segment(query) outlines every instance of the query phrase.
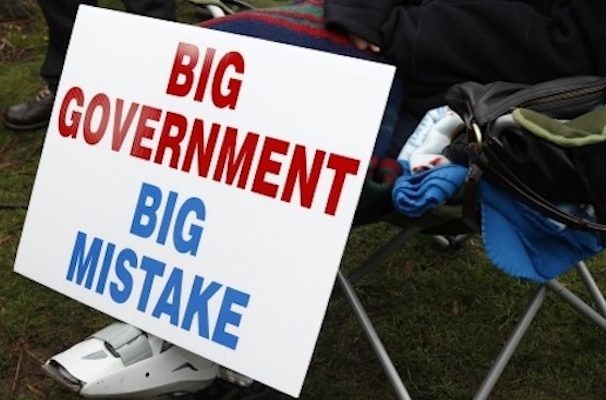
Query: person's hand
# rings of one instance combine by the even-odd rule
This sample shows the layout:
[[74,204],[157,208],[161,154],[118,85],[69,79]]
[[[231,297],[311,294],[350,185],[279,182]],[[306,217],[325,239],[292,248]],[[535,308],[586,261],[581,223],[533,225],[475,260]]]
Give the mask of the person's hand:
[[370,43],[367,41],[355,35],[351,34],[349,34],[350,40],[354,43],[355,47],[362,51],[366,51],[368,50],[375,53],[379,53],[381,51],[379,47],[377,45]]

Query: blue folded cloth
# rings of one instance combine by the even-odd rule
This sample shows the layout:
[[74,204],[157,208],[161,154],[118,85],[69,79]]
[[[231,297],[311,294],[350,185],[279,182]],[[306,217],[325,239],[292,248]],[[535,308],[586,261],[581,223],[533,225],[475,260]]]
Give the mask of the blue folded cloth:
[[410,174],[406,163],[402,162],[405,171],[404,175],[396,180],[392,193],[393,204],[398,211],[410,217],[420,217],[426,212],[440,206],[450,199],[453,195],[464,183],[467,172],[467,168],[459,165],[453,164],[438,167],[414,174]]
[[[541,214],[518,201],[511,195],[497,188],[485,181],[480,181],[479,190],[482,219],[481,223],[482,237],[487,255],[494,265],[508,275],[543,283],[567,271],[577,262],[588,258],[602,251],[601,239],[598,233],[571,229]],[[426,212],[445,203],[463,186],[468,168],[453,164],[435,168],[411,175],[407,163],[401,161],[405,171],[404,175],[397,179],[391,195],[396,209],[409,217],[420,217]]]
[[571,229],[546,217],[538,212],[517,201],[509,194],[496,188],[486,181],[480,181],[480,196],[482,216],[482,233],[486,254],[496,266],[509,275],[538,282],[545,282],[567,271],[577,262],[588,258],[600,252],[602,247],[599,233]]

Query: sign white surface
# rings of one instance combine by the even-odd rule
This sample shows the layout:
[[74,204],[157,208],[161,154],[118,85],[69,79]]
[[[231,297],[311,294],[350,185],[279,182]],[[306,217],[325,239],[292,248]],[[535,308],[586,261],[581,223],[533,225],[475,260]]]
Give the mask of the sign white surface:
[[44,147],[15,264],[15,271],[81,302],[289,394],[299,396],[345,244],[394,72],[390,66],[179,24],[89,7],[80,7]]

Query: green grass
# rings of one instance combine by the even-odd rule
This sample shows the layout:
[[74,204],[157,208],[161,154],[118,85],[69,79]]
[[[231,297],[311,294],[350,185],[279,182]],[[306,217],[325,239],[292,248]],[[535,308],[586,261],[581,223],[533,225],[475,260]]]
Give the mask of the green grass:
[[[487,262],[479,238],[474,238],[455,251],[441,251],[428,236],[413,240],[384,264],[377,272],[359,282],[358,291],[408,388],[414,399],[470,399],[536,287],[505,276]],[[17,134],[0,127],[0,291],[0,400],[74,399],[78,398],[41,374],[39,366],[42,361],[108,323],[108,317],[17,275],[11,270],[44,136],[44,130]],[[570,399],[599,400],[606,398],[606,337],[603,332],[573,311],[551,293],[498,384],[491,399],[552,400]],[[337,289],[329,306],[302,395],[302,399],[394,399],[391,389],[345,300]],[[31,97],[43,85],[38,76],[46,41],[45,24],[33,1],[12,2],[20,7],[11,9],[6,2],[0,4],[0,108]],[[395,232],[395,228],[384,223],[355,229],[350,238],[343,261],[346,268],[356,265]],[[589,264],[599,284],[606,284],[605,259],[599,258]],[[192,8],[180,2],[180,15],[183,20],[193,19]],[[572,276],[563,279],[572,288],[580,288],[579,280]]]

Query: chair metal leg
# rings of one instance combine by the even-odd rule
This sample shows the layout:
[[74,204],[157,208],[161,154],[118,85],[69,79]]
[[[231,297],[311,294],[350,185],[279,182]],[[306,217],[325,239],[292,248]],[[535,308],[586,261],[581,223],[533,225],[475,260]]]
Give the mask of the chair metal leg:
[[492,391],[502,373],[515,351],[521,340],[531,324],[543,302],[547,293],[547,287],[543,284],[536,292],[526,309],[526,311],[503,348],[473,399],[476,400],[486,400]]
[[340,270],[337,272],[337,279],[355,315],[362,327],[370,343],[370,344],[382,367],[399,400],[411,400],[410,396],[378,335],[359,299],[355,292],[353,287]]
[[571,305],[574,308],[591,320],[602,329],[606,331],[606,319],[568,289],[556,280],[548,281],[548,287],[556,294]]
[[593,277],[584,262],[580,262],[576,264],[576,270],[584,284],[594,300],[596,309],[602,316],[606,317],[606,300],[603,295]]
[[[549,290],[552,291],[580,312],[606,331],[606,300],[584,262],[579,262],[575,265],[579,276],[595,302],[595,310],[556,280],[550,281],[546,284],[539,287],[528,305],[522,317],[511,334],[472,400],[486,400],[493,390],[496,384],[542,305]],[[380,264],[397,249],[402,247],[406,241],[417,234],[421,229],[411,229],[402,231],[374,254],[347,278],[340,269],[337,275],[337,279],[347,299],[386,375],[399,400],[412,400],[367,314],[355,292],[352,284],[368,272]],[[464,240],[463,234],[460,240]]]
[[396,251],[402,248],[407,241],[418,234],[423,229],[421,226],[417,226],[402,230],[397,234],[387,243],[378,250],[361,265],[355,270],[348,274],[348,278],[351,283],[354,284],[362,277],[375,268],[380,265]]

